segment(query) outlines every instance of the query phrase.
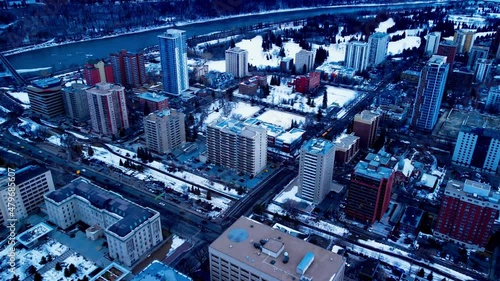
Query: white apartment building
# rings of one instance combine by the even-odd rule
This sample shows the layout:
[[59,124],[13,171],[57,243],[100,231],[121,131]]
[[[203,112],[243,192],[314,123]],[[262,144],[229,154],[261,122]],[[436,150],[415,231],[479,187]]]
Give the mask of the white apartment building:
[[474,81],[477,83],[481,83],[486,82],[489,80],[491,71],[492,69],[492,60],[484,59],[478,59],[475,64],[474,69]]
[[441,32],[430,32],[426,37],[426,45],[424,50],[424,54],[428,56],[431,56],[437,53],[437,52],[441,38]]
[[267,138],[266,129],[258,126],[250,125],[244,123],[233,119],[216,120],[207,126],[207,152],[208,160],[213,163],[218,164],[224,167],[255,176],[265,168],[267,163]]
[[468,58],[467,67],[469,69],[474,69],[476,62],[480,59],[487,59],[488,57],[489,51],[489,47],[485,46],[482,46],[476,45],[471,47]]
[[369,47],[368,43],[359,41],[348,42],[346,47],[345,62],[346,67],[355,69],[357,71],[364,71],[368,65]]
[[162,235],[160,217],[158,212],[149,208],[145,208],[125,199],[119,194],[105,190],[80,177],[74,180],[64,187],[49,193],[45,195],[45,202],[49,220],[61,228],[65,229],[80,221],[92,226],[96,225],[104,229],[110,256],[124,265],[130,267],[145,258],[155,246],[159,244],[163,239]]
[[311,139],[303,145],[300,152],[299,177],[299,196],[309,201],[319,204],[331,190],[335,156],[335,145],[328,141],[321,139]]
[[368,43],[369,46],[368,63],[369,66],[376,66],[383,62],[386,58],[387,54],[389,40],[389,36],[387,33],[377,32],[369,36]]
[[240,78],[248,76],[248,51],[242,49],[238,47],[227,49],[225,53],[226,72],[232,74],[236,78]]
[[161,154],[169,153],[174,149],[181,146],[186,143],[185,124],[185,115],[181,112],[171,109],[164,109],[164,110],[151,113],[146,117],[144,119],[144,132],[148,149]]
[[[298,73],[302,73],[304,74],[314,69],[314,53],[311,51],[309,51],[302,49],[300,51],[296,53],[295,58],[295,64],[296,72]],[[304,68],[304,64],[305,66],[305,72],[303,72]]]
[[498,85],[490,88],[487,99],[486,104],[486,109],[496,113],[500,112],[500,86]]
[[128,113],[126,103],[126,99],[124,90],[125,88],[117,84],[103,83],[98,83],[93,87],[86,90],[90,116],[93,132],[100,133],[106,135],[115,135],[119,133],[121,129],[125,129],[129,128]]
[[9,180],[7,176],[0,181],[0,224],[7,224],[9,219],[11,219],[12,210],[14,211],[15,219],[20,220],[27,217],[29,213],[38,209],[38,208],[44,201],[43,195],[55,189],[51,173],[52,172],[45,167],[34,164],[25,166],[15,170],[15,185],[15,208],[9,209],[8,199],[10,196],[8,188]]
[[281,281],[285,280],[308,281],[318,280],[325,281],[342,281],[344,277],[346,263],[341,256],[332,252],[276,229],[245,217],[241,217],[209,246],[210,276],[210,281]]

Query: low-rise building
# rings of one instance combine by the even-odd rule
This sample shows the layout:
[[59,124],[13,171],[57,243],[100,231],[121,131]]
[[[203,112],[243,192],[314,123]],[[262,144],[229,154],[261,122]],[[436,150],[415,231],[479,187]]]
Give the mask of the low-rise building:
[[146,93],[139,94],[136,96],[140,103],[142,107],[146,106],[146,103],[149,108],[151,113],[152,112],[167,109],[169,108],[169,101],[167,96],[153,92],[144,92]]
[[300,76],[296,77],[294,81],[295,91],[298,92],[305,94],[309,93],[313,91],[320,86],[321,77],[321,73],[319,72],[311,72],[304,76]]

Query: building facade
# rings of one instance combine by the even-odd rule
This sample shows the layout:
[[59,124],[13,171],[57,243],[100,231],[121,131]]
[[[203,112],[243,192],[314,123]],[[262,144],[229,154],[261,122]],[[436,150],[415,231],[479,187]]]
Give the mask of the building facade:
[[321,202],[331,190],[335,156],[335,145],[328,141],[321,139],[311,139],[303,145],[300,152],[299,173],[298,181],[299,189],[298,193],[300,197],[317,204]]
[[418,129],[428,131],[432,130],[437,121],[445,87],[449,69],[449,65],[446,61],[446,57],[435,55],[434,54],[423,69],[421,73],[413,110],[412,119],[412,126]]
[[475,66],[477,61],[481,59],[487,59],[488,57],[489,51],[489,47],[485,46],[473,45],[470,50],[468,59],[467,66],[470,69],[474,69],[474,65]]
[[112,65],[101,60],[102,61],[96,61],[90,62],[84,66],[83,73],[85,81],[87,85],[92,86],[99,83],[114,83],[114,78],[113,69]]
[[295,64],[296,72],[304,74],[314,69],[314,53],[311,51],[309,51],[302,49],[300,51],[296,53],[295,58]]
[[363,71],[367,68],[368,64],[368,55],[369,47],[368,43],[359,41],[348,42],[346,47],[345,62],[346,67],[355,69],[357,71]]
[[146,93],[139,94],[137,95],[137,99],[138,99],[141,106],[142,107],[148,106],[151,113],[152,112],[167,109],[169,108],[169,102],[168,97],[164,96],[166,95],[159,94],[152,92],[144,92]]
[[143,207],[125,199],[119,194],[105,190],[80,177],[74,180],[62,188],[51,192],[45,195],[45,203],[49,220],[64,230],[80,221],[90,226],[98,226],[104,229],[110,257],[124,265],[130,267],[148,256],[151,250],[163,240],[159,213],[149,208]]
[[231,119],[224,120],[215,120],[207,126],[207,155],[209,161],[227,168],[255,176],[265,168],[267,163],[267,137],[266,130],[261,127],[247,124]]
[[185,122],[185,115],[181,112],[171,109],[166,109],[164,110],[155,112],[150,114],[144,118],[144,132],[148,149],[160,154],[170,153],[174,149],[181,146],[186,143]]
[[94,132],[106,135],[114,135],[119,134],[120,130],[129,128],[128,114],[124,89],[124,87],[116,84],[100,83],[86,90],[92,128]]
[[89,89],[89,86],[82,84],[78,84],[74,83],[69,87],[62,88],[62,92],[66,114],[70,118],[75,121],[80,122],[86,122],[89,120],[90,116],[86,90]]
[[[44,202],[44,194],[55,189],[51,172],[46,167],[35,164],[30,164],[15,170],[15,175],[14,202],[9,201],[9,198],[12,198],[12,187],[9,192],[9,184],[10,182],[8,177],[3,178],[0,182],[0,224],[9,224],[8,220],[13,218],[11,214],[15,215],[14,219],[21,220],[29,216],[28,214],[38,209],[40,205]],[[12,210],[12,203],[16,205]]]
[[307,281],[318,280],[339,281],[344,280],[345,262],[341,256],[276,229],[245,217],[241,217],[209,246],[210,276],[211,281],[241,281],[245,280],[264,281],[279,281],[288,280]]
[[450,64],[450,69],[451,69],[454,63],[457,52],[457,44],[456,42],[447,40],[440,43],[438,48],[437,55],[444,56],[446,56],[446,62]]
[[350,162],[357,154],[360,149],[359,142],[360,144],[360,138],[354,134],[349,135],[345,135],[337,139],[335,143],[335,150],[336,148],[335,157],[335,163],[338,165],[343,165]]
[[145,67],[144,53],[132,53],[125,50],[121,50],[120,52],[110,54],[110,61],[112,66],[114,78],[114,82],[118,84],[123,85],[138,86],[146,83],[147,79]]
[[450,179],[445,190],[434,233],[435,236],[455,242],[466,247],[485,250],[484,249],[492,233],[493,224],[499,216],[500,204],[500,192],[492,192],[490,185],[469,180],[462,182]]
[[188,78],[187,53],[186,32],[182,30],[172,29],[168,29],[164,34],[158,36],[159,40],[160,56],[162,69],[163,85],[163,89],[164,91],[178,95],[183,91],[189,88]]
[[490,81],[490,77],[493,63],[492,60],[484,59],[478,59],[475,64],[474,69],[474,82],[477,83],[485,83]]
[[232,74],[236,78],[242,78],[248,75],[248,51],[242,49],[238,47],[227,49],[225,53],[226,72]]
[[491,112],[494,113],[500,113],[500,85],[498,85],[490,88],[487,99],[486,104],[486,109]]
[[441,32],[439,32],[435,31],[437,32],[432,32],[427,35],[426,38],[426,45],[424,50],[424,54],[429,57],[433,55],[437,54],[438,49],[441,39]]
[[303,75],[296,77],[294,81],[295,91],[300,93],[307,94],[315,90],[320,86],[321,76],[321,72],[311,72],[306,75]]
[[369,47],[368,60],[368,66],[376,66],[385,61],[387,54],[389,40],[389,36],[387,33],[377,32],[369,36],[368,43]]
[[461,54],[470,52],[472,45],[473,47],[475,36],[475,31],[471,30],[466,30],[463,29],[455,31],[454,40],[457,44],[457,53]]
[[26,87],[27,92],[33,114],[46,119],[50,119],[63,116],[65,112],[64,103],[61,91],[62,87],[62,81],[58,78],[46,78],[42,79],[36,80]]
[[368,110],[365,110],[355,115],[353,123],[353,130],[354,134],[360,138],[359,143],[359,147],[363,149],[371,148],[376,140],[378,128],[379,126],[380,118],[379,114]]

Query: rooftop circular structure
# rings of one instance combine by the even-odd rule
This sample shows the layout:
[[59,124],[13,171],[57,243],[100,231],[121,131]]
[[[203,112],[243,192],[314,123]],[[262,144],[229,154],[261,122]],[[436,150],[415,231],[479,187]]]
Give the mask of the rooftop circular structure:
[[242,228],[234,228],[236,229],[232,229],[228,234],[228,239],[233,242],[240,243],[238,242],[243,242],[247,240],[249,236],[248,231]]

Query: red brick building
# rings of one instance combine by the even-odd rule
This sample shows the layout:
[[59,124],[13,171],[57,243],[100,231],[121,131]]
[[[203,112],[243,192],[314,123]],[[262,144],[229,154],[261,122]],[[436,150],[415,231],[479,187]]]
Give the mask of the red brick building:
[[137,95],[137,99],[138,99],[142,107],[143,107],[147,104],[151,112],[162,110],[169,108],[168,98],[166,96],[154,93],[148,92]]
[[376,140],[377,132],[379,124],[380,116],[379,114],[372,112],[368,110],[364,110],[364,111],[356,115],[354,119],[353,127],[353,131],[355,135],[360,137],[360,148],[363,149],[371,148]]
[[123,85],[127,85],[136,86],[146,83],[147,78],[146,75],[144,53],[132,53],[125,50],[121,50],[120,52],[110,54],[110,61],[113,67],[113,71],[116,83]]
[[240,94],[251,95],[255,95],[260,87],[263,86],[267,86],[267,76],[254,76],[244,81],[239,84],[239,92]]
[[437,55],[445,56],[447,57],[446,62],[450,64],[450,69],[452,65],[453,65],[457,51],[457,45],[455,42],[451,41],[445,41],[441,43],[438,45]]
[[311,72],[306,75],[306,76],[302,75],[297,77],[294,82],[295,90],[297,92],[299,92],[303,94],[306,94],[311,92],[320,86],[321,77],[321,73],[319,72]]

